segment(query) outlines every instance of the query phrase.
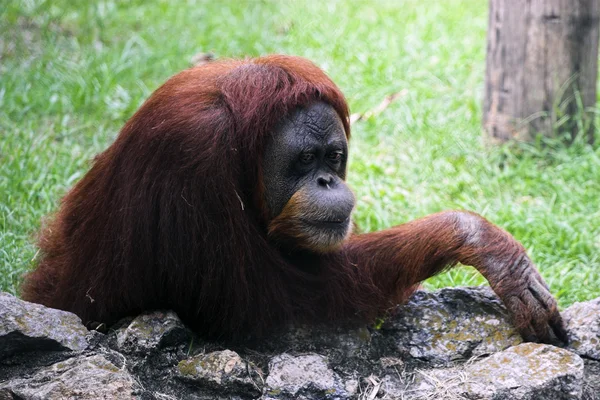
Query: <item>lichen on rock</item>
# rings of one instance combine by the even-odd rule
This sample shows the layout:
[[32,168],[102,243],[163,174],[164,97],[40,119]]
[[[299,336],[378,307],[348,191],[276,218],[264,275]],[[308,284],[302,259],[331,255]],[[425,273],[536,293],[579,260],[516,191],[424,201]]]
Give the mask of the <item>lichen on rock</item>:
[[285,353],[276,356],[269,362],[269,374],[266,380],[266,384],[265,391],[267,395],[276,396],[279,398],[295,398],[300,395],[305,395],[311,393],[324,399],[333,398],[347,398],[349,395],[342,380],[334,371],[329,368],[326,357],[316,354],[309,354],[293,356]]
[[399,352],[435,365],[448,365],[453,362],[481,355],[494,353],[523,342],[521,337],[511,325],[505,308],[489,287],[444,289],[434,292],[418,291],[406,305],[399,307],[397,313],[383,325],[382,330],[388,335],[394,335],[395,345]]
[[133,320],[130,324],[123,328],[118,329],[116,333],[117,344],[120,350],[127,353],[132,352],[145,352],[158,349],[167,345],[187,340],[190,336],[189,332],[182,323],[176,313],[172,311],[154,311],[141,314]]
[[591,358],[600,362],[600,298],[591,301],[575,303],[571,306],[563,313],[570,339],[569,348],[573,350],[578,354],[582,356]]
[[600,400],[600,367],[598,341],[600,329],[600,299],[574,305],[564,312],[572,342],[567,348],[523,342],[509,322],[505,308],[489,288],[453,288],[431,292],[419,291],[380,327],[334,325],[296,326],[274,332],[272,336],[248,343],[209,342],[193,335],[172,311],[151,311],[120,322],[106,333],[88,332],[75,315],[22,301],[10,295],[0,294],[0,399],[86,399],[99,398],[122,399],[234,399],[238,400],[327,399],[415,399],[544,400],[567,399]]
[[37,372],[34,376],[27,379],[16,379],[4,384],[0,384],[0,398],[12,398],[38,400],[89,399],[131,399],[139,388],[134,378],[125,370],[117,367],[101,355],[93,355],[88,357],[84,356],[77,357],[52,365]]
[[41,350],[64,350],[77,351],[85,349],[88,345],[86,337],[89,333],[76,315],[64,311],[52,309],[36,304],[23,301],[7,293],[0,293],[0,359],[22,351]]
[[224,350],[199,355],[180,361],[177,366],[177,372],[179,377],[187,381],[213,388],[222,390],[222,388],[227,387],[227,393],[260,393],[262,381],[262,373],[259,369],[245,361],[235,352],[228,350]]

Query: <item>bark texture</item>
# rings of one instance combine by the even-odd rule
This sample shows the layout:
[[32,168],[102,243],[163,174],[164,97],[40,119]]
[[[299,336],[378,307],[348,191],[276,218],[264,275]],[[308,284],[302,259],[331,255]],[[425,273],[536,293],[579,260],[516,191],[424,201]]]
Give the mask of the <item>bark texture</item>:
[[600,0],[490,0],[488,33],[483,124],[488,137],[494,142],[503,142],[513,139],[531,141],[538,133],[551,137],[565,133],[571,141],[577,133],[582,132],[590,142],[593,138],[592,119],[588,109],[596,105],[596,91],[600,4]]

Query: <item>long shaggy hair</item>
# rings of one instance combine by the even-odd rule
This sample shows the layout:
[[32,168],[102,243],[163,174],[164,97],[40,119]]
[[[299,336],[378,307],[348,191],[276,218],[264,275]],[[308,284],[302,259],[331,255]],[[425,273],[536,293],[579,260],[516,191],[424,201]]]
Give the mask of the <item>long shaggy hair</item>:
[[300,316],[318,315],[327,319],[355,311],[358,302],[377,302],[376,293],[369,292],[370,300],[358,295],[356,271],[345,268],[337,261],[344,253],[291,259],[267,241],[267,217],[261,168],[264,143],[279,120],[297,107],[323,100],[336,110],[349,137],[348,108],[342,93],[322,71],[308,60],[289,56],[269,56],[255,59],[213,62],[178,73],[156,91],[124,126],[115,142],[95,159],[91,171],[62,199],[60,210],[42,231],[39,241],[41,257],[36,269],[26,277],[22,290],[25,299],[74,312],[85,321],[113,322],[118,318],[152,308],[172,308],[199,332],[208,336],[227,335],[245,331],[260,332],[280,321]]

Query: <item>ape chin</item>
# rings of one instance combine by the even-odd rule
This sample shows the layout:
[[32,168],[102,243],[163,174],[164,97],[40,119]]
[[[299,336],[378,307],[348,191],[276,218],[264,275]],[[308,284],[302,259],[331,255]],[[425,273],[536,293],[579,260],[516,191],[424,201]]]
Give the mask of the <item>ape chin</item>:
[[459,211],[444,212],[378,232],[354,234],[351,215],[356,199],[345,182],[350,131],[348,106],[341,92],[321,70],[309,61],[298,57],[276,56],[213,62],[181,72],[159,87],[123,127],[114,143],[96,157],[90,171],[64,196],[58,211],[40,233],[38,266],[26,276],[21,292],[24,299],[77,313],[84,321],[114,322],[121,317],[156,308],[173,308],[186,323],[205,337],[231,338],[251,332],[259,335],[282,323],[350,320],[367,322],[407,299],[419,282],[459,262],[477,267],[504,301],[521,333],[528,340],[567,339],[555,300],[521,245],[509,234],[476,214]]

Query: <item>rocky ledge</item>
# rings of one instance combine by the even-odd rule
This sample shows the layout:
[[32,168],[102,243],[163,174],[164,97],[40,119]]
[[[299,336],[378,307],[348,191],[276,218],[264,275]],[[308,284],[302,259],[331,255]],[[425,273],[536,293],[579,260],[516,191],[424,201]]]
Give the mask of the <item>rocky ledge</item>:
[[378,327],[291,327],[259,342],[234,345],[204,341],[188,330],[173,311],[155,311],[122,321],[105,334],[87,330],[73,314],[22,301],[8,294],[0,294],[0,399],[180,399],[495,399],[600,399],[600,299],[573,305],[564,312],[571,340],[567,348],[523,342],[509,323],[505,309],[488,287],[444,289],[434,292],[418,291],[408,303]]

